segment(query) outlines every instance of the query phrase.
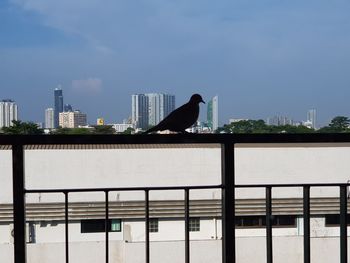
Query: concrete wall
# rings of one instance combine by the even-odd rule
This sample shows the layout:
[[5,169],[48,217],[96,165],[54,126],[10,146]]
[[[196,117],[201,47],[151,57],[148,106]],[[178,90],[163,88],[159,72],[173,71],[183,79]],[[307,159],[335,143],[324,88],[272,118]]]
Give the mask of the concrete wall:
[[[201,184],[199,185],[219,184],[221,179],[221,153],[220,148],[147,148],[139,149],[132,148],[128,149],[57,150],[27,150],[25,163],[26,171],[26,188],[69,188],[147,186],[168,186]],[[251,145],[239,144],[235,149],[236,184],[278,183],[299,183],[322,182],[344,183],[350,180],[348,165],[350,161],[350,144],[305,144],[291,145],[285,144]],[[11,150],[0,150],[0,179],[2,183],[2,191],[0,191],[0,202],[8,203],[12,201],[12,183]],[[302,188],[292,189],[273,189],[273,197],[302,197]],[[120,192],[111,194],[111,200],[138,200],[144,198],[144,193],[140,192],[127,193]],[[183,199],[183,192],[175,191],[151,192],[152,199]],[[28,196],[27,202],[63,201],[63,195],[37,195],[33,194]],[[237,198],[264,198],[264,193],[263,189],[237,190]],[[216,190],[208,191],[192,191],[191,199],[212,198],[220,198],[220,191]],[[311,196],[337,196],[339,190],[328,188],[311,188]],[[89,194],[70,195],[70,201],[93,200],[103,200],[103,194]]]
[[[299,262],[303,262],[303,236],[297,237],[274,237],[273,242],[274,262],[294,263]],[[237,262],[244,263],[262,263],[266,262],[266,249],[264,237],[245,237],[236,239],[236,248]],[[110,262],[117,263],[144,263],[145,253],[145,245],[143,242],[135,243],[127,243],[115,241],[111,241],[109,254]],[[165,262],[174,263],[184,263],[184,241],[171,241],[169,242],[152,242],[150,246],[151,263],[161,263]],[[27,251],[28,263],[59,263],[64,262],[64,243],[52,243],[50,244],[38,244],[28,245]],[[104,242],[79,242],[70,244],[70,262],[84,262],[88,263],[103,262],[105,258],[105,246]],[[339,238],[311,238],[311,258],[312,262],[322,263],[339,262]],[[220,262],[221,258],[221,240],[191,241],[191,262],[198,263],[205,263]],[[8,244],[0,244],[0,252],[3,263],[13,263],[13,246]],[[348,249],[350,249],[350,242],[348,242]]]

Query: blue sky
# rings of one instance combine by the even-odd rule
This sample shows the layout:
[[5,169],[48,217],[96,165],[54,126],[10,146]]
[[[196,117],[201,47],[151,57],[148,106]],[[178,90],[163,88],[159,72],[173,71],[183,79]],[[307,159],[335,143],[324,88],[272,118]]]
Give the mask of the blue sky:
[[131,93],[164,92],[175,94],[177,106],[187,101],[192,93],[201,93],[206,101],[215,95],[219,95],[220,109],[220,122],[225,123],[230,118],[264,118],[277,114],[289,116],[297,120],[305,120],[307,109],[316,108],[320,125],[325,125],[335,115],[350,116],[349,100],[350,94],[350,2],[343,0],[298,0],[292,1],[278,0],[223,0],[219,1],[199,0],[28,0],[0,0],[0,98],[12,98],[19,104],[21,120],[43,121],[45,108],[53,106],[53,91],[60,83],[64,91],[64,102],[87,113],[90,122],[101,116],[109,122],[119,122],[131,114]]

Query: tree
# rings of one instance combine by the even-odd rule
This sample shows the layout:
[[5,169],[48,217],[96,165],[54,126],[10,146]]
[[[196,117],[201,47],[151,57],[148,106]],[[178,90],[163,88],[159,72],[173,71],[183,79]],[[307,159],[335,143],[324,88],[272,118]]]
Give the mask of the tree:
[[217,129],[217,133],[263,133],[268,132],[269,128],[268,127],[263,120],[242,120],[237,122],[236,122],[225,125],[224,126]]
[[350,132],[349,126],[350,124],[350,120],[348,117],[342,116],[337,116],[333,118],[328,126],[322,127],[322,128],[318,130],[318,132],[323,133],[333,133],[346,132]]
[[350,121],[348,117],[342,116],[336,116],[336,117],[332,119],[330,124],[328,125],[332,128],[340,130],[345,130],[349,129],[349,127]]
[[129,127],[121,134],[134,134],[135,130],[136,129],[134,129],[130,127]]
[[61,128],[61,127],[52,132],[52,134],[66,134],[70,135],[77,134],[75,135],[91,134],[91,133],[90,129],[84,128]]
[[38,125],[32,122],[23,122],[19,120],[17,121],[12,121],[12,123],[13,125],[9,127],[4,127],[2,128],[2,132],[5,134],[15,134],[34,135],[44,134],[43,130],[38,127]]
[[92,131],[93,134],[115,134],[115,129],[110,125],[97,125],[92,127],[95,128]]

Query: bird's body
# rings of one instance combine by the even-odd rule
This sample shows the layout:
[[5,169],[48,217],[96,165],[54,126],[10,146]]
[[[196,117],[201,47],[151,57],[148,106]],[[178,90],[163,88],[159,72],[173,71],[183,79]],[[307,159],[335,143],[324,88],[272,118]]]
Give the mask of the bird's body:
[[201,102],[205,103],[202,98],[199,94],[193,94],[189,102],[176,109],[172,112],[158,124],[145,132],[145,133],[149,133],[157,131],[169,130],[171,131],[185,133],[185,130],[193,125],[197,121],[199,114],[199,103]]

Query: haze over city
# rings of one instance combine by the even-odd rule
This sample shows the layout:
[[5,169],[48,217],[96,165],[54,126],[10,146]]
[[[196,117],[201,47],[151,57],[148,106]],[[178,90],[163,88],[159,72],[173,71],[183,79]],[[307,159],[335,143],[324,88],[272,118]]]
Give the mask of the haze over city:
[[[242,118],[263,119],[278,114],[305,121],[307,109],[317,108],[319,125],[324,125],[337,115],[350,116],[348,104],[350,76],[348,72],[350,67],[350,2],[339,0],[331,1],[225,1],[215,2],[202,0],[186,1],[135,1],[61,0],[1,0],[0,8],[0,99],[14,99],[19,106],[19,118],[26,121],[43,122],[45,109],[53,106],[53,90],[59,85],[63,86],[65,102],[87,113],[90,122],[94,122],[98,117],[104,117],[107,122],[119,122],[131,115],[131,94],[158,92],[175,94],[177,107],[185,103],[193,93],[200,93],[206,101],[217,94],[220,99],[220,124],[227,123],[230,118]],[[203,115],[206,107],[201,107]]]

